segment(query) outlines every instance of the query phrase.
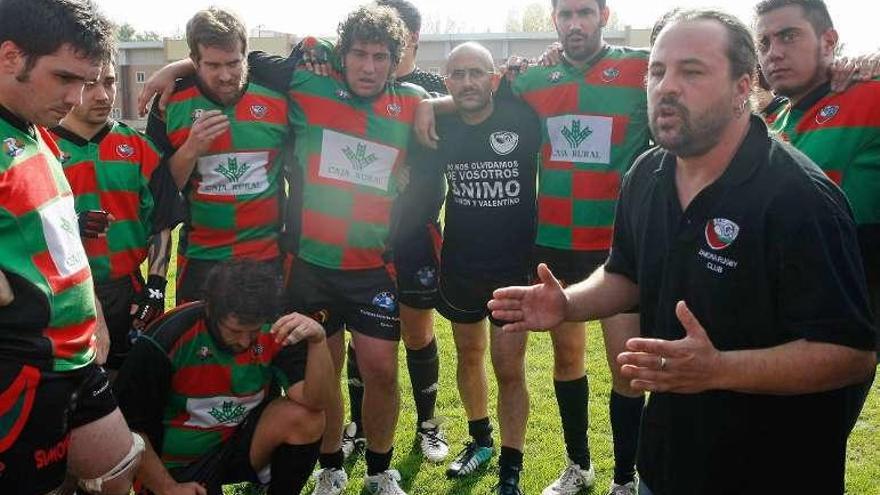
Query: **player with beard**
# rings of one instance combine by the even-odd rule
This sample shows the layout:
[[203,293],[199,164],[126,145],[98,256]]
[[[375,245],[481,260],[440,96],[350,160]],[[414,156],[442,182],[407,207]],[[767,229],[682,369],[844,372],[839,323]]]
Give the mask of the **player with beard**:
[[[558,66],[533,68],[517,76],[512,84],[513,93],[529,104],[542,120],[542,144],[539,171],[536,261],[546,262],[566,285],[581,281],[608,258],[615,206],[623,176],[637,156],[648,147],[649,136],[644,85],[648,52],[610,45],[603,42],[602,31],[611,13],[604,0],[553,0],[553,20],[563,47],[563,61]],[[565,322],[551,331],[554,351],[554,383],[569,463],[558,478],[545,489],[543,495],[575,494],[591,487],[595,477],[588,445],[588,383],[584,365],[586,339],[584,322]],[[607,315],[601,322],[613,385],[609,403],[615,454],[614,479],[608,492],[617,495],[629,495],[635,492],[635,459],[639,421],[645,395],[632,389],[613,364],[614,357],[623,350],[626,339],[640,335],[637,308],[629,308],[621,315]],[[420,115],[417,130],[429,146],[434,139],[431,105],[423,104],[424,118]],[[440,100],[433,105],[451,112],[452,102]]]
[[179,189],[186,195],[189,211],[179,250],[177,289],[177,302],[200,300],[208,270],[220,261],[232,258],[247,258],[273,265],[281,277],[280,250],[278,244],[280,228],[280,206],[282,198],[280,150],[288,134],[287,101],[283,94],[249,81],[246,61],[247,35],[244,24],[231,12],[213,7],[195,14],[187,23],[187,41],[195,74],[178,80],[163,114],[156,103],[150,113],[146,132],[166,156],[172,176]]
[[832,93],[828,68],[834,63],[839,38],[823,0],[766,0],[756,6],[756,32],[760,65],[770,87],[777,97],[763,112],[768,125],[780,138],[789,142],[816,162],[834,182],[842,188],[853,208],[872,308],[875,315],[880,314],[880,78],[858,83],[842,92]]
[[57,489],[69,472],[86,492],[104,494],[128,494],[143,451],[143,440],[130,432],[109,389],[107,377],[101,368],[109,343],[105,328],[99,328],[100,306],[96,308],[92,275],[78,230],[73,196],[59,161],[60,153],[45,127],[55,126],[72,108],[81,103],[84,85],[96,83],[102,67],[114,50],[111,24],[88,2],[72,0],[0,0],[0,254],[0,474],[0,493],[43,494]]
[[[62,164],[75,198],[75,207],[80,218],[81,232],[96,286],[96,292],[110,333],[111,345],[106,367],[117,371],[130,347],[132,338],[164,310],[166,277],[171,239],[170,229],[174,222],[172,215],[178,211],[178,193],[158,152],[148,138],[124,124],[109,118],[116,96],[115,63],[104,64],[98,82],[85,85],[82,103],[74,107],[52,132],[62,152]],[[146,284],[140,272],[140,265],[148,259],[149,276]],[[107,229],[95,230],[96,225]]]
[[633,388],[652,392],[641,425],[638,462],[641,494],[674,495],[762,493],[779,484],[779,473],[808,472],[810,476],[787,476],[785,489],[794,493],[843,494],[846,442],[874,375],[876,334],[872,326],[852,213],[843,194],[807,157],[770,138],[766,125],[747,110],[757,61],[752,34],[737,18],[714,10],[680,11],[666,18],[652,49],[647,82],[650,126],[659,146],[639,158],[625,179],[615,219],[613,247],[608,262],[582,283],[564,290],[545,265],[539,266],[540,285],[499,289],[490,305],[495,317],[513,322],[504,328],[511,331],[548,327],[562,320],[580,320],[614,313],[639,301],[644,338],[631,339],[617,361]]
[[[416,409],[416,432],[423,455],[432,462],[441,462],[448,454],[448,445],[440,426],[440,420],[435,418],[435,407],[439,384],[439,359],[433,329],[433,310],[436,303],[439,266],[439,244],[441,237],[438,219],[443,199],[443,179],[435,168],[415,166],[410,169],[409,184],[396,201],[392,214],[394,227],[392,243],[399,295],[401,335],[406,351],[406,358]],[[415,63],[421,26],[421,16],[417,8],[406,0],[377,0],[376,4],[393,8],[407,27],[408,34],[404,51],[395,73],[395,80],[420,86],[432,94],[446,94],[446,88],[441,77],[418,68]],[[351,422],[344,428],[342,449],[346,457],[363,448],[364,442],[361,415],[363,396],[363,383],[358,370],[355,350],[350,340],[347,354],[347,375],[350,405]]]

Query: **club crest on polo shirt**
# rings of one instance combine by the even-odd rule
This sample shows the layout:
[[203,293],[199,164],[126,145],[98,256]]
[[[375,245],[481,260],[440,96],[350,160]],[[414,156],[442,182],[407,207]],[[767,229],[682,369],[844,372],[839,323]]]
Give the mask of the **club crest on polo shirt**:
[[372,301],[373,305],[384,310],[388,312],[393,312],[396,307],[396,302],[394,294],[388,291],[384,291],[379,293],[375,295]]
[[3,140],[3,152],[8,156],[12,158],[20,156],[24,151],[24,144],[20,141],[12,137],[10,137]]
[[820,110],[816,115],[816,123],[821,125],[826,123],[836,116],[839,112],[840,108],[839,105],[827,105]]
[[602,81],[606,83],[612,82],[620,76],[621,72],[618,68],[614,67],[610,67],[605,69],[602,73]]
[[265,118],[268,113],[268,107],[265,105],[259,104],[255,104],[250,106],[250,112],[253,117],[257,119],[261,119]]
[[513,132],[507,131],[499,131],[491,134],[490,137],[490,144],[493,150],[499,155],[506,155],[514,151],[518,145],[519,135]]
[[717,251],[725,249],[733,243],[737,237],[740,229],[737,224],[730,220],[722,218],[716,218],[708,221],[705,228],[705,235],[708,246],[712,249]]
[[129,158],[134,155],[135,149],[131,146],[127,144],[121,144],[116,147],[116,151],[119,156],[123,158]]

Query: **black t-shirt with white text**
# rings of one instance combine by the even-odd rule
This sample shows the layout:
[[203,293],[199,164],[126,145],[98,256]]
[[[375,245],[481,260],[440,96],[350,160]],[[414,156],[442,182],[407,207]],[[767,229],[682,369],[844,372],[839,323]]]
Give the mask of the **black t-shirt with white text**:
[[536,115],[525,104],[509,100],[497,101],[492,115],[480,124],[468,126],[456,114],[438,118],[437,127],[441,138],[437,152],[430,157],[429,163],[439,168],[446,177],[448,187],[446,203],[442,258],[442,271],[468,275],[477,273],[498,275],[520,275],[529,268],[536,227],[536,180],[537,160],[540,138],[540,125]]

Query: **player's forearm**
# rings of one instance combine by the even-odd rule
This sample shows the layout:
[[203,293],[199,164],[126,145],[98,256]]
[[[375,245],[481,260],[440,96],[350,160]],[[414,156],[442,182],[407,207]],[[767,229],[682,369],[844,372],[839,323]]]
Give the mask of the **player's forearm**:
[[719,366],[715,379],[717,389],[741,392],[777,395],[790,395],[823,392],[862,382],[870,378],[876,366],[876,355],[872,352],[829,343],[807,341],[802,339],[771,348],[722,352]]
[[199,158],[198,154],[185,143],[168,159],[168,164],[170,172],[177,188],[182,191],[186,186]]
[[156,493],[163,493],[167,487],[173,486],[176,482],[172,477],[154,449],[146,434],[137,431],[144,440],[145,448],[142,460],[137,475],[137,479],[148,489]]
[[333,391],[336,384],[336,373],[330,353],[325,339],[318,343],[309,343],[305,375],[303,382],[303,400],[308,407],[319,409],[327,409],[333,397]]
[[565,289],[567,299],[565,321],[587,321],[609,317],[630,309],[638,304],[638,286],[629,279],[619,274],[606,272],[603,265],[595,271],[586,280]]
[[148,249],[148,259],[149,275],[157,275],[163,278],[167,279],[167,271],[170,259],[171,237],[171,233],[170,229],[165,229],[151,236]]
[[428,100],[432,106],[436,115],[445,115],[454,113],[456,110],[456,106],[452,96],[447,95],[436,98],[432,98]]

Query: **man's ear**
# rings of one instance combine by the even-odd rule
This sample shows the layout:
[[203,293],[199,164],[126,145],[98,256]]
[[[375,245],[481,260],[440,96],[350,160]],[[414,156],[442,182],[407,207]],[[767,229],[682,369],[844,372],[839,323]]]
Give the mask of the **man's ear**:
[[20,73],[26,63],[26,57],[20,47],[12,41],[6,40],[0,44],[0,71],[6,74],[16,75]]
[[601,10],[600,15],[600,27],[604,28],[607,24],[610,16],[610,10],[608,6],[606,6]]
[[828,57],[833,56],[838,45],[839,41],[839,33],[833,28],[828,28],[820,37],[820,41],[822,53],[823,56]]

